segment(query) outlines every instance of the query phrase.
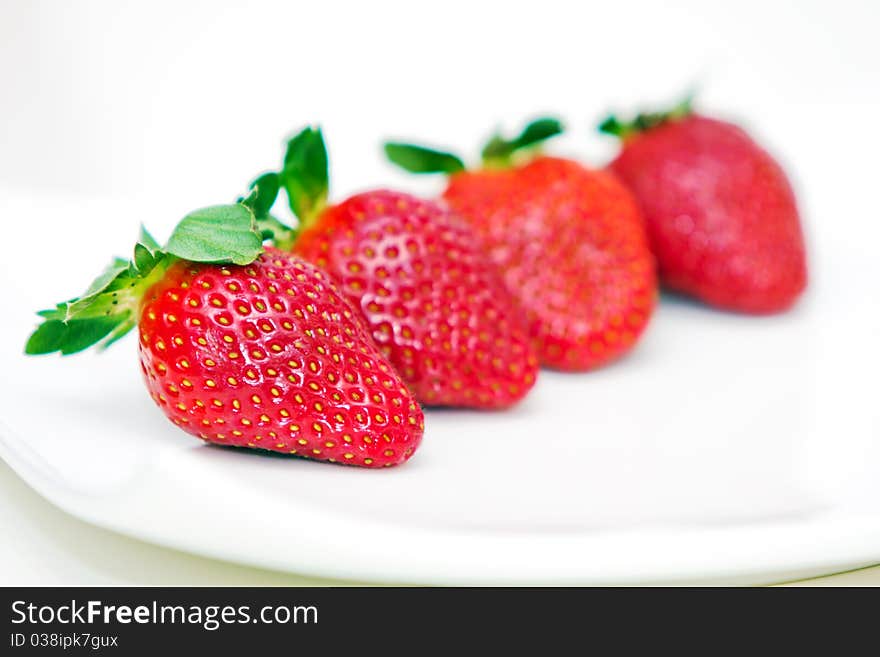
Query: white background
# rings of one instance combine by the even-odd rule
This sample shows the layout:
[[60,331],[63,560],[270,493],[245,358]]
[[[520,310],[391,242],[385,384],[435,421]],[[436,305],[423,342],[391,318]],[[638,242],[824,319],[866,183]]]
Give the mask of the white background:
[[[710,112],[741,119],[785,164],[797,187],[811,244],[845,242],[853,255],[848,263],[814,259],[815,284],[821,286],[824,272],[840,268],[857,277],[877,255],[877,154],[880,150],[880,52],[876,36],[880,15],[876,2],[542,2],[538,3],[292,2],[32,2],[1,0],[0,5],[0,188],[76,199],[100,195],[124,199],[133,212],[99,234],[84,234],[60,212],[33,229],[34,244],[3,244],[8,248],[30,248],[43,240],[70,244],[69,275],[84,282],[101,263],[76,261],[76,245],[86,239],[108,254],[126,249],[142,220],[162,238],[178,218],[194,207],[232,200],[255,174],[278,163],[284,136],[310,121],[323,123],[331,151],[332,186],[336,196],[375,185],[400,186],[430,193],[441,181],[409,179],[381,162],[379,145],[383,136],[410,137],[453,148],[471,158],[495,125],[515,129],[525,118],[544,112],[561,113],[571,130],[554,149],[600,165],[613,151],[613,142],[597,135],[593,127],[606,111],[673,101],[690,87],[699,88],[699,105]],[[58,293],[57,282],[36,273],[32,286],[37,306]],[[13,516],[18,523],[62,523],[51,516]],[[72,554],[70,568],[83,559],[61,545],[56,554]],[[28,572],[28,559],[7,561]],[[94,574],[85,566],[80,577],[89,582]],[[20,294],[30,293],[19,274]],[[879,296],[852,303],[876,303]]]
[[228,200],[256,173],[277,163],[283,137],[308,122],[321,122],[327,130],[337,194],[369,186],[412,182],[380,166],[378,143],[383,136],[411,137],[448,145],[471,157],[495,124],[516,128],[527,116],[546,111],[562,113],[572,132],[559,149],[599,162],[614,146],[592,129],[608,109],[669,102],[696,86],[702,107],[743,120],[787,163],[803,194],[845,176],[855,185],[869,183],[874,172],[849,167],[879,142],[876,115],[880,94],[876,32],[880,18],[876,2],[661,2],[347,2],[56,2],[3,0],[0,24],[0,74],[2,81],[0,184],[116,194],[153,204],[164,199],[164,213],[149,223],[167,227],[193,206]]
[[877,210],[867,194],[876,184],[876,153],[880,145],[880,55],[876,35],[880,12],[876,2],[571,2],[194,2],[63,2],[3,0],[0,24],[0,187],[119,197],[131,204],[133,214],[98,235],[80,235],[60,218],[45,238],[97,240],[109,253],[129,245],[137,221],[143,221],[162,239],[181,216],[195,207],[232,200],[257,173],[279,164],[284,137],[309,122],[321,122],[329,142],[334,196],[373,186],[402,186],[427,193],[440,189],[441,180],[412,179],[383,162],[379,148],[383,137],[412,138],[450,147],[471,159],[496,125],[515,130],[528,117],[551,111],[566,119],[570,131],[554,148],[600,166],[614,152],[614,142],[593,129],[608,110],[668,105],[694,87],[703,110],[742,121],[787,167],[800,195],[812,240],[840,240],[862,244],[868,258],[874,246],[848,232],[861,226],[872,231]]

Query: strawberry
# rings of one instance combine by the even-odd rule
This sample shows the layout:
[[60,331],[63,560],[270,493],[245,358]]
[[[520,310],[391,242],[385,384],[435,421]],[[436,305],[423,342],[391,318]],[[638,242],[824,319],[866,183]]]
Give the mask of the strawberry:
[[297,235],[279,232],[278,243],[330,272],[352,304],[361,310],[375,341],[419,399],[426,404],[491,409],[507,408],[524,397],[535,383],[538,365],[516,302],[505,288],[499,272],[484,256],[485,249],[473,230],[438,204],[395,191],[377,190],[360,193],[334,205],[327,205],[327,156],[321,130],[307,128],[289,142],[283,170],[277,176],[278,182],[287,190],[291,208],[300,220]]
[[612,116],[599,129],[622,139],[622,150],[609,167],[632,189],[643,209],[652,245],[664,285],[719,307],[749,313],[774,313],[792,306],[807,284],[805,247],[794,193],[780,165],[738,126],[692,113],[689,100],[669,112],[638,115],[632,123],[623,123]]
[[536,145],[562,131],[560,123],[552,119],[540,119],[529,124],[517,138],[508,141],[496,135],[483,150],[483,167],[467,171],[461,159],[451,154],[408,144],[386,143],[385,151],[391,161],[413,173],[445,172],[450,176],[443,197],[450,208],[469,222],[488,247],[487,255],[503,272],[505,284],[525,313],[531,338],[544,365],[563,370],[588,370],[602,366],[629,351],[645,328],[654,308],[656,289],[654,266],[637,205],[625,187],[609,172],[585,168],[574,161],[535,154]]
[[422,410],[370,337],[357,311],[340,295],[328,273],[292,254],[261,246],[264,225],[255,210],[268,203],[256,190],[240,204],[198,210],[183,219],[163,250],[145,233],[130,263],[118,259],[81,297],[39,314],[45,319],[27,342],[27,354],[74,353],[102,341],[105,346],[138,325],[140,363],[149,393],[169,419],[184,430],[210,443],[269,450],[316,459],[370,467],[389,466],[405,462],[419,445],[424,427]]

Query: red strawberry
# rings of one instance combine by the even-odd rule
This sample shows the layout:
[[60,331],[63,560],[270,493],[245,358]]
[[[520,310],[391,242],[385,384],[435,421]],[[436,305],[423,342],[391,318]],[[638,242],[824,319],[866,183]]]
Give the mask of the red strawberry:
[[570,160],[540,156],[520,162],[515,159],[520,152],[561,131],[559,123],[548,118],[531,123],[519,137],[508,142],[496,136],[483,150],[484,168],[468,172],[459,158],[449,154],[404,144],[386,143],[386,152],[391,160],[413,173],[444,172],[450,175],[444,199],[455,212],[466,219],[488,246],[489,257],[501,268],[507,286],[525,312],[529,328],[542,364],[565,370],[587,370],[604,365],[628,351],[645,328],[652,313],[656,295],[654,267],[638,208],[630,193],[610,173],[588,169]]
[[295,237],[282,235],[279,242],[293,248],[294,252],[328,270],[340,283],[342,290],[365,317],[376,342],[420,400],[426,404],[497,409],[515,404],[531,389],[536,379],[537,363],[520,312],[495,267],[485,258],[484,247],[468,226],[436,203],[393,191],[379,190],[358,194],[338,204],[325,207],[327,188],[326,152],[320,131],[308,128],[291,141],[279,179],[289,193],[292,208],[301,221],[301,232]]
[[667,113],[639,115],[632,124],[624,124],[611,116],[600,129],[621,138],[624,146],[610,167],[633,191],[641,204],[662,280],[669,287],[694,296],[718,307],[753,313],[770,313],[787,309],[803,291],[807,282],[805,248],[794,193],[780,165],[739,127],[692,113],[689,101]]
[[[132,263],[118,261],[83,297],[40,314],[46,319],[29,340],[26,353],[73,353],[101,341],[111,342],[138,324],[140,362],[150,394],[169,419],[184,430],[211,443],[264,449],[316,459],[372,467],[389,466],[407,461],[419,444],[424,428],[422,411],[368,334],[356,310],[340,295],[327,273],[293,255],[270,248],[264,251],[252,208],[239,204],[205,209],[185,217],[164,250],[149,238],[137,245]],[[256,193],[246,201],[255,206]]]

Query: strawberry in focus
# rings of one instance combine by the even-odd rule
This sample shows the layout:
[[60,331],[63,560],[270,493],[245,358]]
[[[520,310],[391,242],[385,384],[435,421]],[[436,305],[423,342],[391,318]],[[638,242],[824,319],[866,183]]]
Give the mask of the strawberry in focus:
[[421,409],[368,334],[359,315],[338,291],[327,273],[291,254],[262,246],[263,229],[255,211],[257,189],[244,203],[198,210],[182,220],[164,249],[144,233],[131,262],[116,260],[82,297],[42,313],[44,321],[27,342],[28,354],[74,353],[99,342],[108,345],[138,325],[140,364],[151,396],[174,425],[213,444],[255,448],[366,467],[390,466],[406,461],[419,446],[425,424]]
[[473,230],[438,204],[395,191],[377,190],[360,193],[332,206],[326,203],[328,187],[326,150],[320,130],[307,128],[289,142],[283,170],[276,174],[280,185],[286,189],[290,205],[300,222],[297,233],[277,242],[330,272],[352,304],[362,311],[375,341],[423,404],[494,409],[508,408],[524,397],[535,383],[538,367],[520,311]]
[[540,119],[528,125],[518,137],[507,141],[496,135],[482,151],[483,167],[467,171],[461,159],[451,154],[402,143],[386,143],[385,150],[390,160],[412,173],[446,173],[450,177],[443,198],[451,209],[466,220],[488,246],[487,255],[503,272],[504,282],[525,313],[530,335],[542,364],[562,370],[579,371],[601,367],[629,351],[643,332],[653,312],[656,295],[655,270],[639,210],[630,192],[609,172],[589,169],[571,160],[540,155],[535,149],[542,141],[561,132],[561,125],[553,119]]
[[610,116],[599,129],[622,139],[621,152],[609,167],[635,192],[643,211],[662,282],[670,288],[693,296],[714,306],[749,313],[775,313],[789,308],[806,288],[807,274],[805,247],[795,197],[784,171],[772,157],[736,125],[694,114],[688,100],[666,113],[640,114],[629,124]]

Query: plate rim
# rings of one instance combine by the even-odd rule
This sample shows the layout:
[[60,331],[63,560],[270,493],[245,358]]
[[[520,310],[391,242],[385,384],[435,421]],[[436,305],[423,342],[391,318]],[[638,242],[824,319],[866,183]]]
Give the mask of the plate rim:
[[[205,504],[196,496],[187,517],[214,517],[201,526],[209,531],[190,541],[175,531],[171,514],[155,513],[157,497],[166,496],[169,504],[186,492],[182,474],[191,465],[186,458],[169,466],[168,459],[159,458],[137,474],[137,484],[116,500],[77,490],[50,477],[51,466],[0,419],[0,455],[27,484],[50,503],[80,520],[136,539],[193,554],[276,571],[377,584],[506,586],[510,585],[580,585],[761,584],[776,583],[874,565],[880,562],[880,514],[826,514],[803,521],[767,522],[709,528],[657,528],[595,532],[546,532],[539,536],[520,534],[495,534],[442,528],[433,530],[347,516],[307,505],[286,512],[305,519],[309,537],[286,529],[274,541],[240,540],[245,532],[235,530],[239,543],[224,542],[223,522],[238,511],[238,522],[253,522],[246,509],[223,506],[218,517],[216,505]],[[279,539],[296,546],[296,557],[274,555]],[[554,563],[538,563],[525,557],[528,552],[557,556]],[[597,560],[597,551],[607,556],[630,547],[628,559]],[[352,532],[360,536],[358,558],[350,558]],[[632,555],[634,545],[649,545],[653,555]],[[202,478],[217,478],[219,468],[202,467]],[[152,522],[138,522],[139,512],[149,514],[152,507]],[[378,538],[381,546],[395,545],[395,549],[370,547]],[[391,551],[397,561],[387,559]]]

